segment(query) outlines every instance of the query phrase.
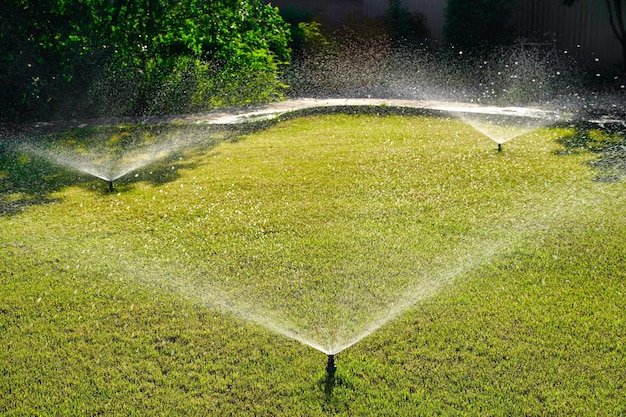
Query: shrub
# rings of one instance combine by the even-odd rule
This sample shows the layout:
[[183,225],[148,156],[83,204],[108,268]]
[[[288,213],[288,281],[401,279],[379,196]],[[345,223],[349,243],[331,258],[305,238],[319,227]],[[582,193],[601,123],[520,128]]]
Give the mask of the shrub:
[[231,101],[253,102],[278,96],[283,87],[277,78],[283,64],[289,60],[288,29],[277,10],[259,0],[214,0],[209,2],[198,0],[151,0],[98,2],[94,0],[67,3],[62,0],[27,1],[9,0],[0,13],[2,51],[0,76],[4,85],[13,87],[13,94],[3,97],[0,109],[18,109],[13,112],[3,112],[3,119],[23,119],[61,117],[100,114],[148,114],[184,111],[193,108],[209,108],[222,101],[193,91],[207,83],[198,77],[206,75],[205,66],[211,67],[211,75],[229,86],[212,94],[230,94],[237,86],[248,85],[252,77],[254,89],[237,90],[240,94],[230,97]]

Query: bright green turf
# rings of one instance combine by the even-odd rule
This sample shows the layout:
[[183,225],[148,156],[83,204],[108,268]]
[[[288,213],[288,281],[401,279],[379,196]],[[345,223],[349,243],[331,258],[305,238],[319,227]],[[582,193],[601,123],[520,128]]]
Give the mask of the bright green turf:
[[[206,148],[194,147],[121,178],[110,195],[103,182],[6,149],[0,164],[0,345],[0,414],[5,415],[462,415],[624,415],[626,370],[625,183],[592,181],[597,174],[586,162],[595,157],[588,152],[565,152],[557,141],[574,137],[573,128],[542,129],[511,141],[498,154],[495,144],[460,121],[429,117],[327,115],[287,120],[266,129]],[[330,343],[359,336],[373,322],[397,311],[380,329],[337,355],[338,373],[331,393],[325,383],[325,354],[259,325],[264,321],[302,337]]]

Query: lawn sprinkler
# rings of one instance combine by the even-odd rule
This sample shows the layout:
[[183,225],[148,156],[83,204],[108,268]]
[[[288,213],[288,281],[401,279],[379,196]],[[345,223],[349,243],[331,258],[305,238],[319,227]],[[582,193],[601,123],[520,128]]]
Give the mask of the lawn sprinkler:
[[336,371],[335,358],[334,354],[328,354],[328,359],[326,367],[326,372],[327,374],[324,383],[324,388],[325,394],[327,399],[331,398],[336,383],[335,374]]
[[334,354],[328,354],[328,359],[326,367],[326,371],[328,376],[330,379],[334,378],[334,375],[336,371],[335,357]]
[[113,180],[109,180],[107,181],[108,185],[108,188],[109,192],[113,192],[114,190],[114,185]]

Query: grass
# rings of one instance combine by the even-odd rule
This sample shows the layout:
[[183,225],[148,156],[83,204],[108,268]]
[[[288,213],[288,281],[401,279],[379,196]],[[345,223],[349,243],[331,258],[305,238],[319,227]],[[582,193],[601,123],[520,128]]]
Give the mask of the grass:
[[[183,150],[115,182],[117,192],[109,195],[102,181],[5,149],[0,164],[0,343],[0,415],[25,415],[624,415],[626,370],[624,183],[596,181],[595,154],[584,150],[578,137],[598,137],[569,128],[544,128],[507,143],[499,154],[494,143],[458,120],[418,116],[322,115],[294,119],[211,146]],[[267,326],[330,349],[355,338],[360,341],[337,355],[338,370],[332,387],[324,374],[325,354],[271,330]]]

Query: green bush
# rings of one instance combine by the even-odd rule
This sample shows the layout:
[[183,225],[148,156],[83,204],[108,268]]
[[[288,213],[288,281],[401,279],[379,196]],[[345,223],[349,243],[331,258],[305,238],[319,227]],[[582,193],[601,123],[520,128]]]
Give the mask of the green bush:
[[300,22],[299,28],[303,36],[302,45],[302,53],[295,57],[285,76],[292,95],[326,95],[351,94],[360,89],[378,83],[381,72],[385,67],[390,47],[389,37],[382,19],[365,19],[353,17],[345,21],[340,29],[322,25],[317,22]]
[[[279,96],[283,86],[278,79],[281,65],[289,61],[288,28],[276,9],[258,0],[216,0],[208,2],[197,0],[137,0],[66,2],[62,0],[25,1],[8,0],[0,13],[1,79],[11,93],[3,96],[0,108],[4,120],[82,116],[106,114],[155,114],[210,108],[220,102],[254,102]],[[221,88],[206,90],[205,67],[210,67],[211,83],[221,84]],[[227,101],[212,94],[229,96]],[[197,93],[194,88],[201,88],[203,93]],[[254,87],[241,90],[242,85]],[[241,93],[232,97],[233,90]]]
[[401,0],[389,0],[389,7],[386,11],[385,17],[385,21],[390,38],[393,45],[400,48],[420,46],[425,43],[429,36],[429,32],[425,20],[425,16],[419,13],[413,13],[403,6]]

